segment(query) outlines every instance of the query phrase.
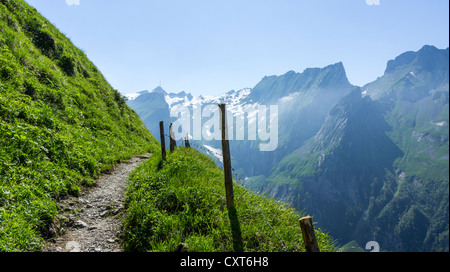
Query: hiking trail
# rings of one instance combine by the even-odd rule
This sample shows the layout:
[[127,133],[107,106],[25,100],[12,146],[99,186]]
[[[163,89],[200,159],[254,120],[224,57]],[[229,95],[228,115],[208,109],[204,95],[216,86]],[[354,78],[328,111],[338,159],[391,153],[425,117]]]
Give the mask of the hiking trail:
[[48,240],[46,251],[53,252],[119,252],[123,251],[121,247],[121,232],[122,220],[124,213],[124,203],[129,174],[141,163],[150,157],[150,153],[140,156],[136,156],[129,160],[119,163],[107,173],[101,174],[92,188],[88,188],[82,191],[78,197],[67,197],[58,204],[62,209],[62,215],[68,218],[65,235]]

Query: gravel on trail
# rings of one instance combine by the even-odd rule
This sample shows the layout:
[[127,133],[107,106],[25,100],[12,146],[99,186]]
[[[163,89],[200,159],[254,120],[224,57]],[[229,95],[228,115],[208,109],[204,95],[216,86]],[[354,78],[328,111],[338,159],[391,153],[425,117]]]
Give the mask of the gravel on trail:
[[107,173],[101,175],[96,181],[95,186],[83,190],[78,197],[68,197],[60,202],[59,205],[61,211],[58,217],[60,222],[53,223],[53,229],[65,229],[64,234],[48,240],[47,243],[46,251],[51,252],[119,252],[123,251],[121,247],[121,229],[124,212],[124,203],[129,174],[141,163],[150,157],[149,153],[144,155],[137,156],[129,160],[116,165],[112,170]]

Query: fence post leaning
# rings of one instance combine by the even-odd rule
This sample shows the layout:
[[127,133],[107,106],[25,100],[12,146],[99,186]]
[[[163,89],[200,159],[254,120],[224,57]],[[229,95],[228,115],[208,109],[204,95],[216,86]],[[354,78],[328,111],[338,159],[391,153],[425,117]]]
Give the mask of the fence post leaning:
[[239,252],[243,252],[243,247],[242,236],[239,221],[237,215],[237,211],[234,204],[234,198],[232,178],[232,173],[230,151],[228,138],[226,114],[226,104],[219,104],[221,120],[220,128],[221,126],[222,144],[222,148],[224,171],[225,181],[226,199],[226,203],[232,231],[233,241],[233,245],[234,251]]
[[320,251],[317,240],[315,235],[312,218],[311,216],[307,216],[300,219],[299,220],[303,238],[304,244],[305,244],[306,252],[320,252]]
[[176,147],[176,142],[174,138],[175,138],[172,128],[172,122],[169,126],[169,130],[170,142],[170,151],[173,152],[175,147]]
[[162,160],[166,160],[166,153],[165,146],[164,125],[163,121],[160,121],[159,126],[160,124],[160,130],[161,148],[162,156]]

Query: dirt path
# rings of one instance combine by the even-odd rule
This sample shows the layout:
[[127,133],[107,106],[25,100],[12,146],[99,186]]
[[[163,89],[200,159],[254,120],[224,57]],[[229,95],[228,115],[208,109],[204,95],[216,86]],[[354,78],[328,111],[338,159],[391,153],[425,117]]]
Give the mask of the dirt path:
[[48,241],[47,251],[56,252],[121,252],[120,239],[123,211],[123,203],[125,199],[125,193],[127,186],[128,175],[144,160],[148,159],[149,154],[135,157],[128,161],[117,165],[110,173],[102,174],[96,183],[96,186],[81,193],[80,197],[70,197],[61,202],[61,206],[64,210],[63,215],[67,225],[65,235]]

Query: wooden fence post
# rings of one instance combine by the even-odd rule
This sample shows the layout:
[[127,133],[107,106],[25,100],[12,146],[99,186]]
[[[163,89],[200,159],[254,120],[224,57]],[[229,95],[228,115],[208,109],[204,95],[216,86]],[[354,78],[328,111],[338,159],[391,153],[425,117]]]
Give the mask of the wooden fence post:
[[243,252],[243,247],[242,236],[239,222],[236,209],[234,203],[234,198],[232,178],[231,160],[227,129],[226,110],[226,104],[219,104],[221,120],[221,124],[222,146],[223,160],[225,181],[226,199],[226,203],[231,226],[232,233],[233,239],[233,245],[234,251],[239,252]]
[[176,142],[174,138],[175,138],[172,128],[172,122],[169,127],[170,144],[170,151],[173,152],[175,147],[176,147]]
[[312,220],[311,216],[307,216],[300,219],[299,220],[303,238],[304,244],[305,244],[306,252],[320,252],[320,251],[315,234]]
[[226,195],[226,199],[227,209],[234,207],[234,197],[232,179],[231,159],[230,156],[229,142],[227,138],[226,139],[227,134],[226,105],[224,104],[219,104],[220,111],[221,111],[220,115],[221,125],[222,147],[225,182]]
[[187,132],[185,140],[185,146],[186,148],[190,148],[189,138],[189,134]]
[[160,134],[161,144],[162,160],[166,160],[166,153],[165,146],[164,125],[163,121],[160,121],[159,126],[160,124]]

